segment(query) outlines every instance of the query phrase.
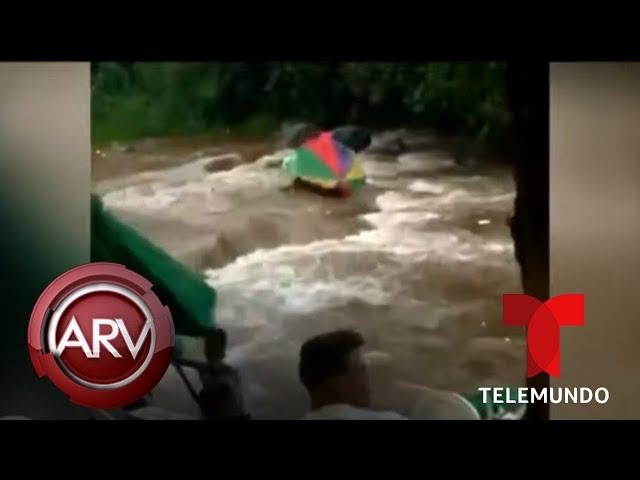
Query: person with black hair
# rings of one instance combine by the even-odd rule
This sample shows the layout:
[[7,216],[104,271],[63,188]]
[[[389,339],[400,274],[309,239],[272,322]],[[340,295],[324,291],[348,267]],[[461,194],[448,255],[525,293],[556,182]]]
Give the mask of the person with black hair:
[[305,342],[300,350],[299,367],[299,377],[309,394],[311,402],[311,412],[303,418],[309,420],[379,420],[402,420],[406,418],[394,412],[383,412],[370,409],[370,390],[368,373],[361,351],[364,341],[361,335],[351,330],[339,330],[314,337]]

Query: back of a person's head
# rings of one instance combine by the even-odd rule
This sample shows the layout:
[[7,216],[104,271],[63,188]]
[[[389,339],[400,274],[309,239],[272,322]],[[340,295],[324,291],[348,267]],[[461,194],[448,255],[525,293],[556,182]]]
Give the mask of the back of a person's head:
[[310,392],[322,384],[328,379],[343,372],[348,368],[347,359],[350,353],[362,346],[364,341],[361,335],[351,330],[338,330],[313,337],[305,342],[301,347],[299,361],[299,377],[301,382]]

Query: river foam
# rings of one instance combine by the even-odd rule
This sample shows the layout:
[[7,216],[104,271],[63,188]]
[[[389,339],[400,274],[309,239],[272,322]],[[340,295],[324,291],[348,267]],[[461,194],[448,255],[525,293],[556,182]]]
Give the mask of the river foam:
[[[216,322],[229,332],[228,362],[238,367],[246,383],[247,403],[256,418],[289,418],[301,415],[306,407],[306,397],[295,376],[295,364],[301,343],[309,336],[336,328],[357,328],[378,360],[373,375],[374,384],[379,381],[379,401],[392,410],[409,411],[410,394],[393,388],[394,381],[465,391],[486,385],[524,382],[525,340],[506,337],[500,319],[501,293],[519,291],[518,271],[506,219],[513,209],[514,193],[510,172],[466,171],[441,154],[420,153],[403,157],[402,161],[365,154],[364,163],[369,185],[344,201],[281,188],[288,184],[278,168],[265,168],[258,162],[215,173],[198,171],[198,165],[183,167],[177,178],[170,169],[128,179],[102,196],[107,207],[135,222],[135,226],[176,256],[185,248],[203,249],[201,275],[217,291]],[[200,346],[190,343],[195,355]],[[523,332],[509,332],[515,337]]]

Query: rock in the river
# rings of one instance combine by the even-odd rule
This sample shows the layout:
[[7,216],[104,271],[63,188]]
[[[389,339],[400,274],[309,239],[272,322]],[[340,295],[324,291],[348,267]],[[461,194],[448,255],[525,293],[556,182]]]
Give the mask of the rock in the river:
[[243,159],[241,155],[237,153],[230,153],[226,154],[203,158],[201,161],[203,162],[205,170],[210,173],[229,170],[243,163]]
[[394,155],[399,154],[405,151],[406,147],[401,137],[401,130],[395,130],[393,131],[386,131],[374,134],[371,139],[371,143],[368,149],[369,152],[376,153]]
[[209,147],[204,149],[196,151],[187,157],[187,161],[192,161],[201,159],[206,157],[210,157],[220,155],[224,153],[223,149],[219,147]]
[[358,126],[346,125],[348,126],[341,126],[334,129],[332,133],[334,138],[351,149],[357,152],[366,149],[371,143],[371,132],[366,128]]
[[320,130],[319,128],[312,124],[304,122],[298,122],[294,123],[284,123],[281,128],[279,144],[284,147],[295,148],[299,147],[302,143]]
[[455,160],[445,152],[433,151],[420,152],[406,153],[398,156],[397,159],[400,169],[403,173],[434,172],[454,168],[456,164]]
[[293,151],[290,149],[285,149],[272,153],[274,154],[265,155],[259,158],[255,163],[261,168],[269,169],[270,168],[279,168],[282,164],[282,162],[286,155],[287,155]]
[[447,143],[447,140],[441,136],[437,135],[433,130],[427,129],[419,129],[413,130],[403,130],[401,138],[408,151],[413,151],[431,148],[437,148],[441,147]]
[[369,152],[374,153],[397,155],[402,153],[433,148],[442,148],[446,142],[438,137],[431,130],[419,129],[421,130],[398,129],[376,133],[371,139],[371,144],[368,149]]
[[134,152],[136,148],[132,145],[128,144],[122,144],[117,142],[113,142],[111,145],[111,149],[117,153],[127,153]]

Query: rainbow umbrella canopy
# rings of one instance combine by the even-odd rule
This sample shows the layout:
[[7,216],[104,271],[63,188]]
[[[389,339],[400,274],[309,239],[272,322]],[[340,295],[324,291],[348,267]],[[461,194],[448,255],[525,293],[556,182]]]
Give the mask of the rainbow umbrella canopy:
[[331,132],[324,132],[307,141],[290,155],[284,159],[283,167],[287,173],[295,179],[299,179],[326,190],[339,190],[345,193],[349,193],[362,187],[366,181],[360,159],[349,149],[334,138]]

